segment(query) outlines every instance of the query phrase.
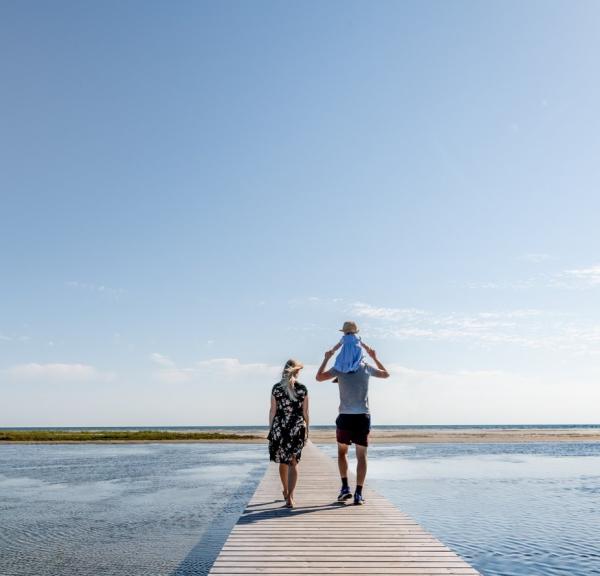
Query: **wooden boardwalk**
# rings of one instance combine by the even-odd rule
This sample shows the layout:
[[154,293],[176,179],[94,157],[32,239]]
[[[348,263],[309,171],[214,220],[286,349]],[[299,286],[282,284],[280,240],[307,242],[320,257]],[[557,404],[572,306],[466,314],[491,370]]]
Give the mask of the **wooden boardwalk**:
[[383,575],[396,574],[420,576],[449,574],[471,576],[479,573],[382,496],[370,489],[364,490],[365,506],[354,506],[351,499],[346,503],[335,502],[340,483],[337,464],[309,441],[303,451],[298,486],[296,490],[296,507],[291,510],[284,508],[277,465],[271,464],[253,496],[225,543],[210,572],[211,575],[238,574],[268,574],[291,575],[348,574]]

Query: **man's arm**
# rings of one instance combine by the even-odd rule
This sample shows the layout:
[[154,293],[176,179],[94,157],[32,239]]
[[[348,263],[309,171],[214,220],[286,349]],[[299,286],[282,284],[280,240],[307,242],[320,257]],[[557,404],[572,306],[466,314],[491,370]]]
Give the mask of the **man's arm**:
[[376,355],[376,351],[372,348],[361,342],[362,347],[364,348],[376,365],[377,369],[373,371],[373,376],[381,378],[387,378],[390,376],[388,372],[383,365],[379,360]]
[[320,382],[334,378],[337,374],[332,374],[331,370],[326,371],[325,369],[328,362],[335,352],[335,349],[332,349],[325,352],[323,361],[320,366],[316,375],[316,380]]

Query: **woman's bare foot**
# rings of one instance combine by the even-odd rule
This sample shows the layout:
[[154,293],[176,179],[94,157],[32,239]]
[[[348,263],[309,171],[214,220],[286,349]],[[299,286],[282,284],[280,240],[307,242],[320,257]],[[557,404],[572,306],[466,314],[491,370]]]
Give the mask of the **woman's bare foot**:
[[289,508],[294,508],[295,506],[295,501],[293,497],[293,496],[288,495],[288,496],[286,499],[286,507]]

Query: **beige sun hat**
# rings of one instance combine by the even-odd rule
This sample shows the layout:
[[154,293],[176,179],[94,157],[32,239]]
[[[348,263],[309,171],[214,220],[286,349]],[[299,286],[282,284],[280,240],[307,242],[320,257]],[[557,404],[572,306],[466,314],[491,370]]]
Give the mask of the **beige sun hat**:
[[356,323],[352,321],[345,321],[342,328],[343,329],[339,330],[347,334],[350,333],[355,333],[359,332],[359,329]]

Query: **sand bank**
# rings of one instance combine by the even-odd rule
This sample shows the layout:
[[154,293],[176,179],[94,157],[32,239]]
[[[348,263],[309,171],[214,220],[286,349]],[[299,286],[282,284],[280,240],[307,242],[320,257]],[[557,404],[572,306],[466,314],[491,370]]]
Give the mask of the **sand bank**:
[[[389,428],[381,429],[373,428],[370,435],[370,443],[375,444],[450,443],[517,443],[540,442],[600,442],[600,428],[586,429],[574,429],[570,428],[560,429],[532,428],[524,429],[520,428],[484,429],[465,429],[453,430],[443,429],[401,428],[397,429]],[[310,438],[314,443],[319,444],[335,443],[335,428],[317,428],[310,431]],[[265,432],[257,429],[247,432],[258,436]]]

